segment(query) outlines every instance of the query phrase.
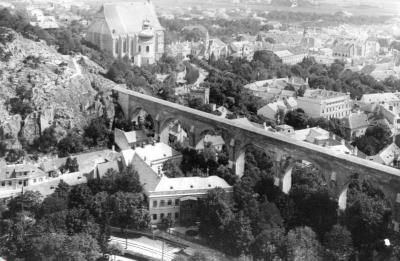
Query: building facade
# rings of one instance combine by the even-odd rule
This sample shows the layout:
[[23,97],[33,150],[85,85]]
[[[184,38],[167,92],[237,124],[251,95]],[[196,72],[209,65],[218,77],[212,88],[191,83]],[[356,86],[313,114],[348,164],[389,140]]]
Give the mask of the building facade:
[[351,113],[352,105],[350,97],[350,94],[343,93],[318,89],[309,89],[305,92],[303,97],[298,97],[297,100],[298,108],[300,108],[311,117],[322,117],[330,119],[333,118],[343,118],[347,116]]
[[104,4],[95,21],[89,28],[87,34],[87,40],[98,46],[101,49],[110,51],[116,58],[128,57],[133,60],[136,65],[147,64],[152,64],[161,57],[164,52],[164,31],[159,22],[151,1],[144,0],[124,3],[108,3]]

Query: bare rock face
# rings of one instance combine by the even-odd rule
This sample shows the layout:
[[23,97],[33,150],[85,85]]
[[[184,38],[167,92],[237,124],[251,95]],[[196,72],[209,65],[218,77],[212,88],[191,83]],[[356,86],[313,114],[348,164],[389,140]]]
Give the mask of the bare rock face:
[[[64,130],[72,128],[82,129],[94,118],[104,115],[109,119],[114,118],[114,107],[111,95],[111,91],[115,83],[104,78],[99,74],[104,72],[103,68],[85,57],[79,56],[74,57],[60,54],[52,47],[43,42],[35,42],[24,38],[13,31],[9,30],[10,37],[5,41],[0,39],[0,128],[5,133],[9,133],[15,138],[19,135],[31,143],[45,128],[52,126]],[[31,108],[27,113],[21,113],[18,104],[23,104]],[[0,38],[5,36],[0,34]]]

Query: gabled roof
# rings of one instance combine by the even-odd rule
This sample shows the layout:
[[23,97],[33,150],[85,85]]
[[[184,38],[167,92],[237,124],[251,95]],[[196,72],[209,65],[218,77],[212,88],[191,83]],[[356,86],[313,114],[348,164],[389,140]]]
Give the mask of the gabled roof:
[[366,103],[370,103],[389,102],[400,102],[400,99],[393,93],[388,92],[386,93],[381,93],[365,94],[362,96],[360,101]]
[[110,3],[106,3],[103,5],[102,12],[104,16],[106,22],[111,32],[117,35],[121,35],[134,34],[142,31],[143,21],[148,20],[150,21],[150,24],[154,30],[164,30],[160,24],[157,16],[153,6],[150,1],[144,0],[136,0],[134,1],[126,2]]
[[364,113],[352,113],[347,117],[343,119],[344,123],[344,127],[350,129],[354,129],[365,128],[369,126],[369,124],[368,115]]
[[118,172],[120,171],[120,166],[118,162],[119,161],[109,161],[111,162],[107,162],[101,163],[97,165],[98,177],[103,177],[107,172],[110,169],[114,170]]
[[148,139],[146,134],[144,130],[134,130],[136,131],[124,132],[124,133],[128,142],[129,143],[133,143],[147,140]]
[[198,142],[196,146],[196,150],[200,150],[204,149],[205,145],[205,144],[210,143],[212,147],[213,146],[218,146],[223,145],[226,143],[220,135],[211,135],[207,134]]
[[223,179],[217,176],[201,177],[190,177],[170,178],[163,176],[155,189],[155,192],[159,192],[174,191],[174,192],[196,190],[208,190],[219,187],[225,189],[232,187]]
[[400,148],[394,143],[392,143],[381,151],[379,154],[374,157],[374,161],[377,161],[382,163],[386,165],[390,165],[394,160],[395,158],[400,156]]

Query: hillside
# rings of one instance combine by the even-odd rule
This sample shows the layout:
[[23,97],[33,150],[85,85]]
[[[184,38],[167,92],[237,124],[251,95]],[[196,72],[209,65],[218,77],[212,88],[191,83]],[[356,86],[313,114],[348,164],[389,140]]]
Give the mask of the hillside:
[[[85,57],[64,55],[59,54],[54,47],[49,46],[43,42],[37,42],[27,39],[7,28],[0,28],[0,137],[11,141],[15,141],[17,137],[30,143],[47,127],[53,125],[58,129],[61,137],[67,129],[74,128],[81,129],[86,126],[91,119],[105,115],[111,120],[114,115],[114,108],[111,97],[111,89],[114,83],[104,78],[99,74],[103,69]],[[12,142],[14,148],[19,146],[18,142]]]

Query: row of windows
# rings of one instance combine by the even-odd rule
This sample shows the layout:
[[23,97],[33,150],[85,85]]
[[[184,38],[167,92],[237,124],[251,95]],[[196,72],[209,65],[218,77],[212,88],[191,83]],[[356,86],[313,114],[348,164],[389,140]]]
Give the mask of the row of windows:
[[[158,215],[157,214],[153,214],[152,217],[153,220],[157,220],[158,219]],[[179,218],[179,212],[175,212],[174,216],[176,220],[177,219]],[[165,218],[165,214],[163,213],[161,213],[160,216],[159,216],[161,220]],[[167,213],[167,216],[166,217],[170,219],[172,218],[172,213]]]
[[[12,181],[2,181],[1,184],[2,187],[5,187],[6,185],[8,186],[12,186]],[[32,180],[32,183],[41,182],[43,182],[43,178],[40,178],[36,179],[36,178]],[[22,185],[23,184],[23,180],[18,180],[18,185]],[[27,179],[26,182],[28,181]]]
[[[159,206],[162,207],[168,206],[172,206],[172,202],[173,203],[171,199],[166,201],[164,200],[160,200],[160,202]],[[157,207],[158,206],[158,202],[159,201],[155,200],[153,202],[153,208]],[[179,206],[180,202],[179,199],[175,199],[175,206]]]
[[340,106],[338,107],[329,107],[325,109],[327,110],[322,109],[322,113],[326,112],[324,111],[328,112],[332,112],[345,109],[347,108],[344,106]]
[[[127,49],[128,44],[127,41],[123,41],[122,47],[122,51],[123,53],[127,53],[128,51],[128,47]],[[118,41],[115,44],[115,53],[118,54],[120,49],[120,45]],[[150,46],[146,46],[146,52],[149,53],[150,51]],[[138,51],[139,53],[142,52],[141,47],[140,45],[138,48]],[[132,42],[132,51],[134,48],[134,46]]]

